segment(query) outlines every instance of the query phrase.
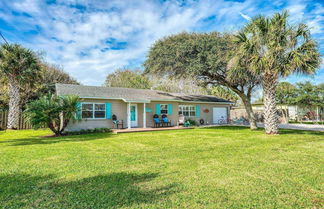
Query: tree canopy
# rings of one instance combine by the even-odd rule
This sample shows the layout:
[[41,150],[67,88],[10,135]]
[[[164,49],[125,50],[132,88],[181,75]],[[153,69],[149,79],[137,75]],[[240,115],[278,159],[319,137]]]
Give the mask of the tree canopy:
[[126,69],[122,70],[121,69],[107,75],[106,80],[104,85],[108,87],[116,87],[131,88],[144,89],[148,89],[152,86],[151,85],[150,81],[144,76],[143,76],[141,71],[139,70],[130,70]]
[[[21,84],[24,91],[20,91],[21,97],[20,105],[23,107],[27,103],[32,100],[38,99],[40,97],[49,93],[55,93],[55,83],[72,84],[81,84],[77,81],[62,69],[58,66],[47,63],[43,61],[39,63],[40,67],[40,71],[38,76],[33,79],[33,85],[31,86],[27,84]],[[9,101],[9,92],[8,79],[4,76],[0,76],[0,109],[7,109]]]
[[151,47],[144,65],[146,74],[153,74],[162,76],[166,76],[174,78],[190,76],[204,84],[205,86],[212,85],[221,85],[230,89],[240,97],[246,108],[251,124],[251,128],[256,128],[256,124],[251,104],[251,97],[254,88],[260,84],[259,76],[255,76],[246,69],[242,60],[241,64],[235,67],[236,71],[231,72],[230,68],[228,66],[231,58],[236,49],[236,47],[233,41],[233,36],[229,34],[224,34],[216,32],[210,33],[182,33],[166,37],[159,40]]
[[298,105],[302,107],[307,107],[311,108],[315,106],[319,106],[324,107],[324,91],[321,87],[324,85],[322,84],[318,85],[314,85],[310,82],[308,81],[306,82],[301,82],[296,84],[295,95],[290,99],[292,104],[294,104]]
[[226,99],[235,103],[238,104],[240,99],[232,90],[226,87],[220,86],[216,86],[211,89],[211,93],[212,95],[217,97]]
[[291,104],[293,99],[296,95],[296,89],[295,85],[292,84],[288,82],[280,82],[276,90],[276,99],[278,104]]
[[107,75],[106,81],[104,85],[108,87],[120,87],[129,88],[146,89],[150,89],[163,91],[168,92],[186,93],[193,94],[206,94],[208,93],[207,89],[198,86],[196,81],[191,78],[169,78],[164,76],[144,75],[142,70],[138,70],[125,69],[123,70],[118,70],[112,73]]

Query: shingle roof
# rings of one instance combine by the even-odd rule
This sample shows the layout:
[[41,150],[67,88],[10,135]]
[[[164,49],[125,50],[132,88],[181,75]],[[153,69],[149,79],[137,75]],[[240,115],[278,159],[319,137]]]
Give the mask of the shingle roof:
[[170,101],[174,100],[178,101],[206,102],[227,103],[231,103],[230,101],[213,96],[201,95],[193,95],[178,93],[171,93],[160,91],[155,90],[139,89],[125,88],[109,87],[87,86],[82,85],[62,84],[56,84],[56,91],[57,95],[76,95],[82,98],[91,98],[114,99],[121,99],[127,102],[136,102],[144,101],[142,102],[159,101]]

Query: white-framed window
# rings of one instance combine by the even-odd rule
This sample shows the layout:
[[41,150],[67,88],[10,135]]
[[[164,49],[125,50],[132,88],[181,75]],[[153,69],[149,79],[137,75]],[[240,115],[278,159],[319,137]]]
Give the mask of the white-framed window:
[[196,115],[196,109],[195,105],[179,105],[179,116],[181,113],[181,115],[189,117],[195,117]]
[[104,119],[106,114],[106,107],[105,103],[82,103],[82,114],[81,114],[83,119]]
[[166,104],[160,104],[160,110],[161,114],[168,114],[168,105]]

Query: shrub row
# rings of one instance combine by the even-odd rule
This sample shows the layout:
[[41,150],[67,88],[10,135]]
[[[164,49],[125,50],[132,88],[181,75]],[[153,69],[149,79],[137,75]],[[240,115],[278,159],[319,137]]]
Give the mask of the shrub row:
[[195,126],[199,125],[197,121],[192,119],[185,119],[185,121],[190,123],[190,126]]
[[94,129],[82,129],[79,131],[66,131],[65,134],[68,135],[79,135],[83,134],[96,133],[107,133],[112,132],[112,130],[108,128],[96,128]]

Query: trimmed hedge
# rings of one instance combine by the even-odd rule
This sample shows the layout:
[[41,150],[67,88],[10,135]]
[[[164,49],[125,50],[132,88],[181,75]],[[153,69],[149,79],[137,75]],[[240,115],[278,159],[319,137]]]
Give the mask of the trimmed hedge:
[[97,128],[93,129],[82,129],[79,131],[71,131],[63,132],[67,135],[79,135],[93,133],[108,133],[112,132],[112,130],[108,128]]

